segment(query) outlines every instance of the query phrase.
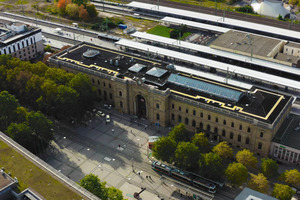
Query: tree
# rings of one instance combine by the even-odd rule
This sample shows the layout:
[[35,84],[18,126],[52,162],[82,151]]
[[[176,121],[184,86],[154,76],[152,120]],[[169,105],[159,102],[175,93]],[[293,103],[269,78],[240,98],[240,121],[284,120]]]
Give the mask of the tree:
[[233,150],[228,146],[227,142],[224,141],[220,143],[215,146],[214,146],[212,151],[217,154],[223,159],[232,158],[233,156]]
[[207,138],[208,137],[205,137],[204,133],[198,133],[197,135],[196,133],[192,139],[192,143],[194,143],[198,148],[200,153],[205,153],[209,152],[210,148],[210,144]]
[[43,115],[40,111],[36,112],[32,111],[27,116],[27,118],[28,124],[34,134],[41,140],[42,140],[45,145],[49,145],[51,141],[54,137],[53,132],[53,126],[52,122]]
[[257,174],[259,175],[255,175],[251,174],[251,179],[248,183],[248,187],[259,192],[264,193],[268,193],[269,185],[269,183],[266,177],[261,173]]
[[250,150],[246,149],[244,149],[240,151],[236,154],[236,158],[237,162],[241,163],[242,164],[248,168],[256,168],[257,162],[257,158],[253,156],[253,154]]
[[79,18],[83,20],[83,21],[87,21],[90,17],[88,12],[87,11],[82,4],[81,6],[80,4],[79,11]]
[[224,168],[222,162],[222,160],[219,155],[212,152],[205,154],[202,155],[202,157],[199,161],[199,167],[202,175],[206,177],[207,178],[215,180],[220,180],[220,179],[224,173]]
[[70,81],[68,85],[75,90],[76,90],[79,95],[77,99],[78,105],[79,107],[75,110],[78,111],[78,115],[79,117],[83,115],[83,114],[86,110],[90,110],[93,108],[93,104],[96,98],[96,93],[95,88],[93,88],[90,80],[88,76],[84,74],[80,73],[79,73],[75,75],[74,76]]
[[97,175],[92,174],[88,174],[90,175],[86,175],[82,180],[81,178],[79,185],[81,186],[98,197],[104,200],[105,199],[107,199],[107,194],[106,196],[107,191],[106,186],[106,182],[102,182],[101,184],[100,180]]
[[174,159],[174,156],[176,148],[176,144],[175,140],[170,137],[161,137],[160,139],[154,142],[153,149],[153,156],[158,159],[164,161],[171,163]]
[[78,18],[79,14],[79,6],[77,4],[71,3],[72,4],[68,4],[66,8],[66,12],[71,18],[76,19]]
[[61,15],[65,15],[66,13],[66,9],[67,5],[71,3],[71,0],[59,0],[57,5],[59,12]]
[[91,18],[94,18],[98,16],[98,11],[96,9],[94,4],[87,4],[86,7],[86,9],[88,13]]
[[300,172],[296,169],[292,169],[294,170],[286,170],[281,176],[281,177],[286,183],[294,186],[298,188],[300,185]]
[[289,0],[289,4],[294,5],[292,6],[297,6],[299,4],[299,0]]
[[30,135],[32,134],[31,131],[30,127],[25,123],[18,123],[20,124],[15,123],[11,123],[7,128],[6,132],[8,136],[18,143],[26,148],[27,148],[27,142],[29,142],[31,137]]
[[197,163],[199,159],[199,153],[198,148],[195,144],[188,142],[186,142],[182,141],[184,142],[179,142],[175,151],[175,160],[178,166],[179,165],[181,168],[186,169],[195,169],[196,166],[197,168]]
[[82,5],[86,6],[88,2],[88,0],[72,0],[72,2],[73,4]]
[[113,187],[109,187],[108,189],[107,187],[107,199],[112,200],[121,200],[125,199],[123,197],[122,191]]
[[3,91],[1,92],[0,93],[0,126],[1,130],[6,129],[6,128],[15,118],[17,109],[19,106],[18,100],[12,95],[8,92],[7,91]]
[[173,128],[169,133],[169,137],[173,138],[177,143],[181,142],[182,141],[186,141],[188,140],[188,136],[187,135],[185,132],[185,125],[182,123],[181,123],[178,125],[173,127]]
[[242,183],[246,182],[248,177],[248,173],[247,169],[243,164],[234,162],[235,163],[230,163],[225,171],[226,176],[228,180],[231,184],[235,186],[240,186]]
[[273,160],[268,158],[264,158],[262,159],[261,168],[261,172],[267,177],[273,177],[277,175],[278,173],[278,164]]
[[292,188],[287,185],[279,184],[275,184],[273,192],[272,191],[272,196],[280,200],[290,200],[295,193],[292,189]]

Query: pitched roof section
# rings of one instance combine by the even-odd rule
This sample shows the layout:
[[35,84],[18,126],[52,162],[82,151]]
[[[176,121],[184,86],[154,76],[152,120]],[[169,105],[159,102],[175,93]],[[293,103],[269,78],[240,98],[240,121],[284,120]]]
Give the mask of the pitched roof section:
[[171,74],[168,80],[171,83],[182,86],[191,88],[195,90],[209,94],[232,101],[237,102],[240,100],[243,95],[243,92],[216,85],[202,81],[174,74]]

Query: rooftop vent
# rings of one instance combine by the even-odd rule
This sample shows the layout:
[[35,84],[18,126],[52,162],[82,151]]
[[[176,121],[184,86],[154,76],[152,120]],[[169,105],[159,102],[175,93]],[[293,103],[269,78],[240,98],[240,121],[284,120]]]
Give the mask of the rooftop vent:
[[87,58],[93,58],[100,54],[100,51],[96,50],[88,49],[87,51],[83,53],[83,56]]

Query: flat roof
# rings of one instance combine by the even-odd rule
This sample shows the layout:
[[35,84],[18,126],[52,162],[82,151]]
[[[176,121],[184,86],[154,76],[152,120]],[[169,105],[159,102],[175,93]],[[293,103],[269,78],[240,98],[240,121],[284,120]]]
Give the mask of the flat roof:
[[286,46],[295,47],[296,48],[300,48],[300,44],[299,43],[289,42],[286,44],[284,45]]
[[15,182],[9,175],[4,172],[5,173],[0,172],[0,191],[1,191],[7,187],[8,186]]
[[300,145],[299,147],[300,141],[300,115],[290,114],[288,118],[285,119],[285,120],[278,131],[273,139],[273,141],[282,145],[286,145],[286,146],[300,150]]
[[[146,58],[141,55],[133,54],[126,52],[108,49],[87,43],[83,43],[70,48],[68,51],[64,51],[55,55],[50,58],[50,63],[52,59],[62,62],[59,65],[72,64],[79,70],[95,75],[99,72],[99,76],[105,77],[107,75],[124,79],[128,79],[135,81],[145,78],[144,85],[157,86],[152,89],[163,91],[170,90],[172,94],[178,97],[184,97],[188,99],[222,109],[223,110],[241,114],[241,117],[247,116],[269,124],[272,124],[282,110],[290,100],[290,96],[272,92],[253,87],[252,90],[246,90],[237,86],[234,86],[211,80],[194,75],[188,74],[181,72],[178,74],[182,77],[188,78],[193,83],[200,81],[204,85],[211,84],[215,87],[221,88],[221,91],[229,90],[239,94],[244,92],[244,95],[236,102],[231,99],[227,99],[219,95],[198,90],[198,89],[183,83],[177,84],[176,82],[168,81],[170,77],[178,73],[177,71],[169,70],[167,66],[170,63],[157,62],[150,59]],[[158,67],[167,71],[167,73],[163,75],[163,78],[149,77],[145,72],[154,67]],[[99,55],[93,58],[84,58],[82,54],[87,48],[101,51]],[[146,65],[147,70],[143,70],[139,73],[131,72],[127,69],[137,63]],[[111,59],[115,60],[119,58],[119,66],[115,66],[115,62],[107,62]],[[117,75],[119,73],[124,75],[121,77]],[[131,62],[133,58],[134,63]]]
[[179,41],[174,39],[164,37],[137,31],[137,32],[131,34],[131,36],[147,40],[153,41],[170,45],[175,47],[192,50],[199,52],[202,52],[227,58],[232,59],[251,64],[253,64],[273,69],[281,71],[288,72],[293,74],[298,75],[300,74],[300,68],[296,68],[285,65],[256,58],[252,58],[252,61],[249,56],[246,56],[233,53],[220,50],[211,48],[206,46],[183,41]]
[[278,200],[278,199],[262,193],[256,191],[246,187],[242,191],[234,200]]
[[209,30],[212,31],[216,32],[225,33],[232,29],[221,27],[216,26],[203,23],[191,21],[177,18],[169,17],[165,17],[160,21],[171,23],[180,24],[184,24],[188,26],[195,27],[199,29]]
[[[242,52],[246,53],[250,55],[252,50],[254,56],[255,55],[267,57],[271,57],[269,55],[272,50],[282,42],[281,40],[252,34],[244,32],[230,30],[230,31],[227,32],[221,35],[215,40],[212,42],[211,46],[215,47],[216,48],[220,48],[230,50],[238,53]],[[251,42],[251,46],[250,43],[248,36],[250,37]]]
[[148,10],[152,10],[154,11],[167,13],[174,14],[181,16],[184,16],[188,18],[192,18],[191,17],[202,20],[209,21],[226,25],[232,25],[250,29],[262,31],[273,34],[275,33],[279,35],[286,36],[288,36],[296,38],[300,38],[300,33],[297,31],[295,31],[279,28],[266,25],[255,23],[239,20],[226,17],[224,18],[224,22],[222,17],[198,12],[189,11],[181,9],[172,8],[164,6],[157,6],[157,5],[133,1],[133,2],[127,4],[128,7],[145,9]]
[[249,77],[253,77],[253,78],[267,82],[290,87],[295,89],[300,90],[300,82],[265,73],[261,72],[240,67],[233,65],[212,60],[179,52],[170,50],[149,45],[140,43],[125,39],[121,39],[121,40],[115,43],[116,44],[148,52],[158,54],[185,61],[190,63],[194,63],[215,68],[223,71],[227,71],[242,75]]

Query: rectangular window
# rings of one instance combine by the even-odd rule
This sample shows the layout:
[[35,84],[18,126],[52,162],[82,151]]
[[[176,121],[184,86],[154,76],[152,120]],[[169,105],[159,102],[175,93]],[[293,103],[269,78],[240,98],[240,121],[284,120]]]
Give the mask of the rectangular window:
[[173,114],[171,114],[171,120],[174,120],[175,119],[175,115]]
[[263,132],[260,132],[260,137],[263,138],[264,134]]
[[226,120],[223,120],[223,125],[226,125]]
[[179,105],[179,111],[181,111],[181,107]]
[[194,109],[193,111],[193,115],[195,116],[196,115],[196,111]]
[[247,130],[247,132],[250,132],[250,127],[248,127]]
[[190,112],[188,111],[190,110],[186,109],[186,113]]
[[105,82],[103,82],[103,86],[105,87]]
[[202,119],[203,117],[203,113],[201,111],[200,116]]
[[208,116],[208,120],[211,120],[211,116],[209,114]]
[[155,119],[160,120],[160,116],[157,112],[156,117],[157,118]]
[[217,117],[215,121],[216,121],[217,124],[218,122],[218,118]]
[[98,81],[98,85],[100,85],[100,81],[98,79],[97,83]]
[[109,84],[109,88],[111,88],[111,84]]
[[234,127],[234,122],[232,122],[231,125],[231,127]]
[[172,109],[174,109],[174,104],[172,104]]
[[242,125],[240,125],[239,128],[239,130],[242,130]]
[[156,104],[156,108],[159,109],[160,105],[159,107],[159,104]]
[[124,102],[120,101],[120,107],[123,108],[123,103]]

